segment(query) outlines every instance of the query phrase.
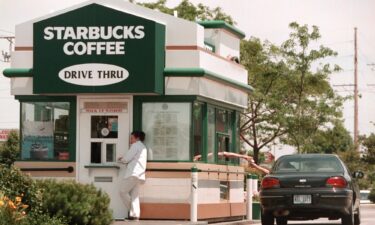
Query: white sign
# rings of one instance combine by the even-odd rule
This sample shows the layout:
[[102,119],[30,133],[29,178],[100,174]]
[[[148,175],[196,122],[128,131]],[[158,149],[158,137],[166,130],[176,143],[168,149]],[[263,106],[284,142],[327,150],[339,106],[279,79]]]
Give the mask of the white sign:
[[85,64],[79,64],[67,67],[61,70],[58,75],[60,79],[68,83],[85,86],[103,86],[117,83],[122,81],[128,78],[129,72],[125,69],[121,67],[114,65],[109,64],[93,63],[89,63]]

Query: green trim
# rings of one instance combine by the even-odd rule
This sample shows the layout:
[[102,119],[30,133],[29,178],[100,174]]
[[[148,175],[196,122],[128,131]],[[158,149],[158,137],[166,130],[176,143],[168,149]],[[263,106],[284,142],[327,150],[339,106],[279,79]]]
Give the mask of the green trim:
[[[68,144],[69,152],[69,160],[58,160],[54,159],[48,160],[43,160],[19,159],[19,161],[23,161],[44,162],[76,162],[76,135],[77,113],[77,109],[76,96],[44,96],[30,95],[26,96],[18,95],[14,97],[21,102],[19,103],[36,102],[69,102],[70,106],[69,111],[69,122],[70,120],[69,127],[69,146]],[[20,109],[20,139],[22,136],[22,103]],[[20,140],[20,148],[22,152],[22,145]]]
[[195,166],[194,166],[191,168],[191,172],[199,172],[199,169]]
[[33,69],[31,68],[8,68],[3,70],[3,75],[8,78],[17,77],[33,77]]
[[205,41],[204,40],[204,45],[208,47],[212,48],[211,52],[215,53],[216,51],[215,45],[209,43]]
[[251,86],[234,80],[223,76],[213,72],[200,68],[165,68],[164,71],[164,75],[168,77],[205,77],[212,80],[221,82],[250,93],[254,90]]
[[243,39],[246,35],[244,32],[230,24],[222,20],[206,20],[204,21],[198,21],[197,23],[201,25],[205,28],[209,28],[207,29],[214,28],[220,28],[224,29],[240,38],[241,39]]
[[213,99],[202,96],[197,96],[197,100],[202,102],[207,103],[216,107],[220,107],[225,109],[227,110],[229,109],[235,111],[243,111],[243,108],[232,105],[228,103],[217,101]]
[[247,179],[252,179],[252,174],[250,173],[249,172],[246,176]]
[[111,168],[120,169],[120,166],[115,164],[88,164],[90,165],[86,165],[83,167],[88,169],[92,168]]
[[204,103],[203,106],[203,119],[202,124],[203,122],[202,134],[203,138],[202,155],[202,161],[206,163],[207,163],[208,145],[208,110],[207,103]]

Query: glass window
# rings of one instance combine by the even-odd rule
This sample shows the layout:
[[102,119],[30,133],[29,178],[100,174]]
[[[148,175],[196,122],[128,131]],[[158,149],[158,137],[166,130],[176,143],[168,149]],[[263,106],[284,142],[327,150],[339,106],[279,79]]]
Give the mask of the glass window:
[[114,162],[116,161],[115,156],[116,158],[116,144],[110,143],[112,144],[106,144],[106,162]]
[[212,163],[216,162],[215,161],[214,153],[215,151],[215,140],[216,136],[215,127],[215,110],[213,107],[209,106],[207,110],[207,122],[208,120],[207,129],[207,162]]
[[219,132],[223,132],[221,133],[227,132],[227,124],[228,122],[227,111],[221,109],[217,109],[216,112],[216,131]]
[[191,103],[172,103],[166,102],[160,103],[143,103],[142,108],[142,128],[146,135],[145,143],[151,153],[152,151],[152,160],[165,160],[169,161],[182,160],[190,161],[190,144],[191,110]]
[[22,131],[21,144],[22,151],[21,152],[21,159],[28,160],[68,160],[70,156],[69,153],[69,109],[70,105],[69,102],[25,102],[21,104],[22,113],[21,111],[21,119],[22,123],[21,127]]
[[193,134],[193,143],[194,161],[202,161],[202,153],[203,153],[202,149],[203,139],[202,135],[203,115],[203,104],[199,103],[195,102],[197,103],[194,103],[193,112],[193,125],[194,129]]
[[117,138],[118,136],[118,116],[91,116],[91,138]]
[[101,155],[102,147],[102,143],[100,142],[91,142],[91,163],[100,163],[102,162]]

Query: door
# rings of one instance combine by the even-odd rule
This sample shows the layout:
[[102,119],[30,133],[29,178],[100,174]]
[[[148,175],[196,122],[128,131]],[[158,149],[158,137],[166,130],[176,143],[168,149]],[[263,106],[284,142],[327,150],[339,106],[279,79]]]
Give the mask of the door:
[[124,218],[127,213],[125,207],[120,199],[119,190],[119,181],[122,179],[125,168],[116,162],[117,158],[122,155],[128,150],[129,146],[130,117],[128,111],[129,100],[119,99],[80,99],[79,134],[79,146],[78,150],[79,158],[77,161],[80,164],[77,166],[80,170],[78,174],[78,181],[85,183],[91,183],[105,191],[111,199],[110,206],[114,214],[114,218]]

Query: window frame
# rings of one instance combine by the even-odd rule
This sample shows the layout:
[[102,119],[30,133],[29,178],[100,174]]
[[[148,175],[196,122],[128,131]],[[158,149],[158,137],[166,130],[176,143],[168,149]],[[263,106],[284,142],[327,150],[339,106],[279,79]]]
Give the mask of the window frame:
[[[190,159],[188,160],[148,160],[148,162],[190,162],[212,164],[219,164],[217,156],[218,153],[217,148],[217,134],[219,133],[227,135],[231,137],[229,149],[232,152],[238,153],[240,144],[237,140],[237,123],[239,119],[240,108],[235,107],[210,99],[193,95],[188,95],[180,96],[175,95],[171,96],[133,96],[133,130],[142,130],[142,115],[143,117],[142,107],[143,103],[161,103],[165,102],[176,103],[191,103],[190,145],[189,151]],[[202,120],[202,160],[198,161],[194,161],[194,119],[193,117],[194,103],[201,103],[203,111]],[[209,106],[213,108],[215,112],[215,116],[214,123],[215,127],[214,144],[214,162],[207,162],[208,144],[208,110]],[[217,109],[226,110],[227,112],[228,119],[231,114],[231,125],[227,127],[225,133],[216,131],[216,113]],[[239,162],[234,162],[230,161],[224,165],[239,165]],[[229,130],[231,130],[231,135],[229,131]]]
[[23,138],[22,129],[22,125],[23,127],[22,120],[22,103],[46,102],[69,102],[69,127],[68,131],[69,137],[68,149],[69,155],[69,159],[65,160],[49,159],[44,160],[26,159],[22,159],[20,155],[17,161],[24,162],[76,162],[76,129],[77,115],[76,96],[14,96],[19,101],[20,105],[20,113],[19,117],[20,121],[19,124],[20,128],[19,135],[20,138],[19,145],[20,152],[22,152],[22,136]]

